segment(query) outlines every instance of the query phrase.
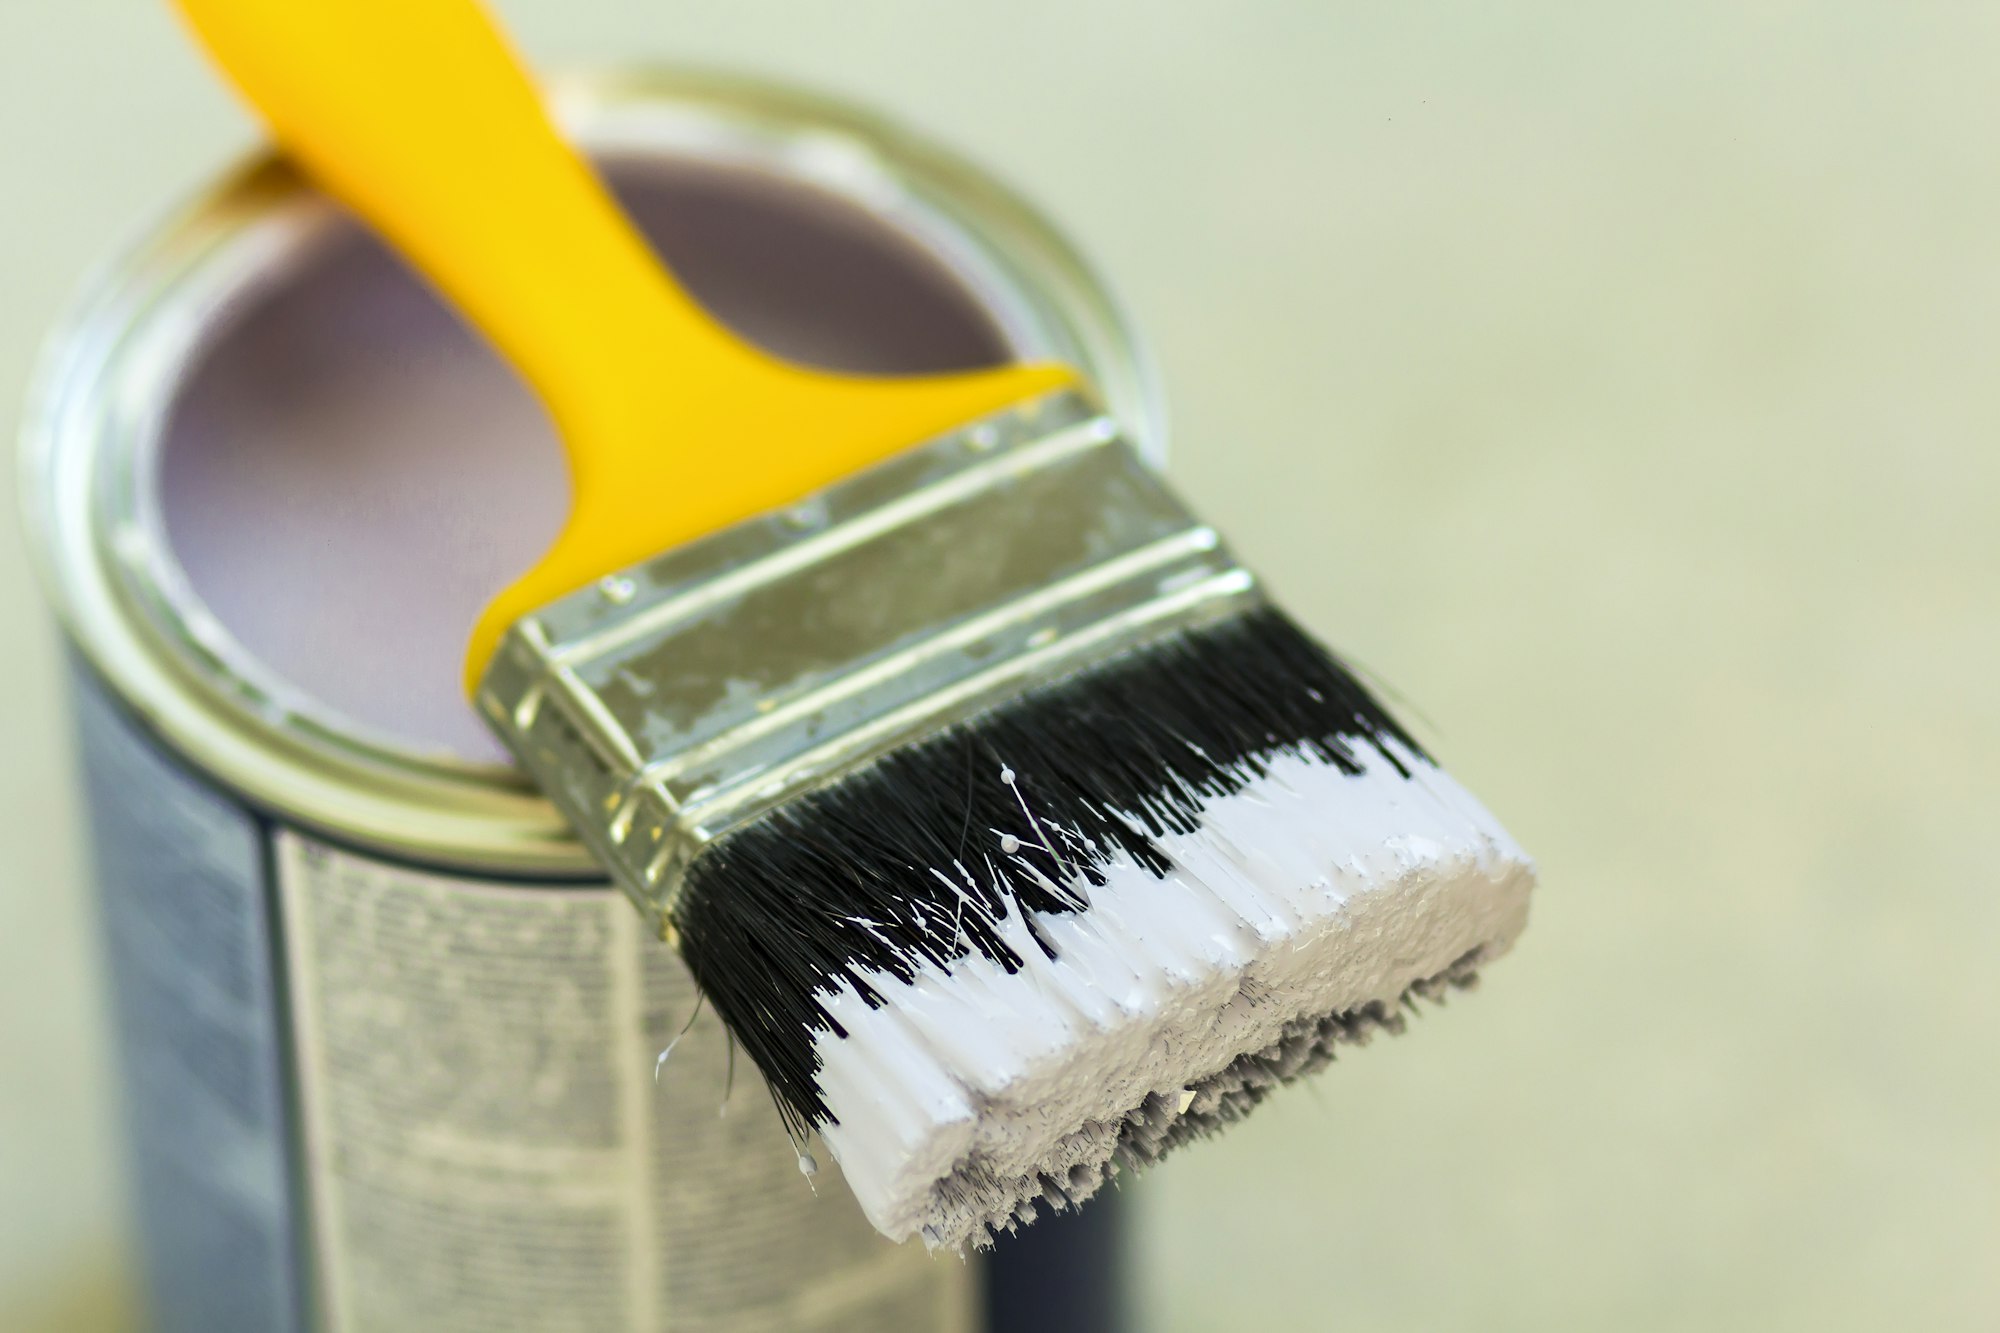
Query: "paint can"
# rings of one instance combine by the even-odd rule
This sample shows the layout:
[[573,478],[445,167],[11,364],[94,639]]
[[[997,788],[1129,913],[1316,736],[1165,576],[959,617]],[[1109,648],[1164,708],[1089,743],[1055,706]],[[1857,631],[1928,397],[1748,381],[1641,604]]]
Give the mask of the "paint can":
[[[51,342],[26,417],[24,498],[37,561],[67,631],[151,1318],[163,1330],[574,1331],[1106,1330],[1120,1322],[1117,1208],[1098,1203],[971,1264],[889,1244],[869,1229],[830,1168],[806,1180],[752,1069],[733,1071],[729,1043],[684,973],[487,737],[457,694],[456,653],[472,612],[555,533],[568,497],[560,450],[532,399],[392,258],[280,163],[260,158],[158,228],[100,278]],[[919,372],[1032,356],[1077,363],[1146,448],[1162,447],[1157,397],[1125,323],[1088,269],[1030,208],[953,155],[850,107],[754,82],[654,72],[561,80],[551,95],[685,282],[730,324],[782,354],[842,369]]]

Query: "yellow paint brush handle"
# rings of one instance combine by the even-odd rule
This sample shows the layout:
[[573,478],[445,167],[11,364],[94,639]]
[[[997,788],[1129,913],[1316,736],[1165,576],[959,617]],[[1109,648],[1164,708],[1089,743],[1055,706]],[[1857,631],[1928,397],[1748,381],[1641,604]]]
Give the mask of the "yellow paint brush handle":
[[540,394],[569,450],[574,487],[573,513],[552,549],[483,613],[467,655],[467,689],[475,685],[502,633],[519,616],[589,582],[729,523],[784,505],[934,434],[1075,379],[1066,367],[1033,366],[901,379],[837,375],[791,366],[747,344],[713,321],[658,262],[588,165],[562,140],[505,40],[473,0],[175,0],[211,53],[268,122],[282,145],[321,185],[368,220],[488,338]]

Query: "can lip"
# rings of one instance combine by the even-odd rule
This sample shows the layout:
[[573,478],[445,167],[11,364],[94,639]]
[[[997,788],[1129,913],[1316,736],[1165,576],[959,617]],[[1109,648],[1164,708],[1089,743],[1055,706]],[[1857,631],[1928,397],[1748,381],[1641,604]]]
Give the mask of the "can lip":
[[[183,584],[133,480],[177,381],[172,371],[199,347],[201,320],[221,288],[250,289],[262,246],[299,244],[299,230],[331,226],[338,213],[268,153],[257,154],[97,272],[47,340],[29,387],[21,437],[23,524],[39,578],[69,636],[127,706],[180,753],[252,801],[336,837],[419,859],[448,861],[504,873],[597,877],[595,867],[560,816],[514,769],[411,748],[334,719],[263,670],[205,612]],[[566,127],[601,156],[692,155],[786,174],[858,202],[936,254],[975,294],[1022,353],[1066,359],[1085,369],[1114,415],[1157,463],[1165,442],[1158,386],[1121,309],[1062,234],[1019,195],[949,150],[854,104],[740,75],[660,67],[570,71],[550,81],[550,97]]]

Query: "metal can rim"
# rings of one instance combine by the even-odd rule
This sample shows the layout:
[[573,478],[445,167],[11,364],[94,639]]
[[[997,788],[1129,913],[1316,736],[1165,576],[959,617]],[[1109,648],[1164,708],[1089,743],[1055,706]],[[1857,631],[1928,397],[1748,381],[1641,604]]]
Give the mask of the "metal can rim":
[[[162,569],[161,533],[147,530],[119,483],[174,381],[155,361],[159,346],[198,336],[175,322],[174,295],[216,277],[225,258],[241,264],[260,227],[286,210],[338,215],[269,153],[260,153],[154,226],[93,277],[48,338],[29,388],[21,441],[23,523],[42,584],[72,642],[130,710],[193,765],[260,806],[344,841],[424,862],[539,877],[598,878],[597,870],[559,815],[512,769],[418,751],[335,725],[276,686]],[[844,195],[909,231],[970,283],[1023,352],[1071,359],[1085,371],[1120,422],[1156,460],[1165,444],[1157,382],[1123,311],[1074,247],[1020,195],[950,150],[853,103],[741,75],[650,67],[570,72],[550,82],[551,101],[568,130],[604,154],[702,150],[722,159],[766,165]],[[136,379],[142,390],[119,397],[106,389]]]

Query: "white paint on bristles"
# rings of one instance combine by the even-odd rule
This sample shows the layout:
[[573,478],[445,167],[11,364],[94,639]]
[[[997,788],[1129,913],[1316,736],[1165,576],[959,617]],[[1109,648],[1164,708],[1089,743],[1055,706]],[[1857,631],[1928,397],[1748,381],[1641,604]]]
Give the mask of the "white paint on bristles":
[[[1212,1113],[1235,1087],[1274,1080],[1267,1068],[1246,1076],[1237,1059],[1295,1041],[1300,1022],[1398,1004],[1412,986],[1446,974],[1476,950],[1484,962],[1507,950],[1524,924],[1533,865],[1473,796],[1440,770],[1386,740],[1411,777],[1365,744],[1356,747],[1364,771],[1355,776],[1302,751],[1283,752],[1237,793],[1207,802],[1198,831],[1158,843],[1173,865],[1164,879],[1122,855],[1093,886],[1066,871],[1053,841],[998,849],[1040,873],[1042,851],[1078,912],[1039,914],[1030,925],[1016,908],[995,925],[1026,966],[1011,975],[975,951],[947,968],[927,963],[909,984],[883,973],[864,977],[885,1003],[872,1008],[850,981],[828,997],[829,1012],[847,1035],[817,1038],[821,1088],[834,1119],[821,1134],[871,1221],[887,1235],[953,1249],[1093,1193],[1107,1175],[1125,1120],[1154,1098],[1173,1115]],[[937,867],[936,876],[955,883],[956,868]]]

